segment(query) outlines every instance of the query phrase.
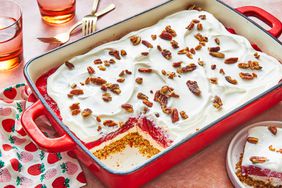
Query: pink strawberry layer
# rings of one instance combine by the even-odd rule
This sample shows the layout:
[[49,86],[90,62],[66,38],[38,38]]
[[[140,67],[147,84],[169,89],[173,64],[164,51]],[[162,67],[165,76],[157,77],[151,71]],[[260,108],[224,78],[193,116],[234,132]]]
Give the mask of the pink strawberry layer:
[[265,177],[271,177],[279,179],[282,181],[282,172],[278,172],[272,171],[268,169],[262,169],[258,167],[254,166],[250,166],[246,167],[247,166],[242,166],[242,174],[258,176]]
[[[161,129],[156,126],[153,122],[149,120],[145,117],[133,117],[128,119],[124,126],[120,128],[116,131],[109,134],[103,137],[96,141],[89,143],[86,144],[87,148],[92,148],[99,145],[104,142],[112,139],[118,135],[127,131],[134,126],[137,126],[152,137],[156,142],[164,148],[168,147],[172,142],[165,134]],[[41,76],[40,76],[36,82],[36,85],[39,91],[52,109],[59,118],[61,121],[62,119],[59,109],[55,101],[48,95],[47,90],[47,80],[49,76],[53,74],[56,70],[58,68],[54,68],[49,71]]]

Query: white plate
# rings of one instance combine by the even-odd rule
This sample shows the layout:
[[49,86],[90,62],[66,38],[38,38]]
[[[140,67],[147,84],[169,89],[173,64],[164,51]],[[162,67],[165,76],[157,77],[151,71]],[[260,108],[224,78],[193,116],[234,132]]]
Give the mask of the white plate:
[[282,128],[282,122],[278,121],[266,121],[262,122],[259,122],[248,126],[239,131],[233,138],[230,143],[228,148],[226,162],[226,167],[228,175],[235,188],[249,188],[251,187],[241,182],[235,173],[236,171],[235,166],[236,168],[236,163],[238,163],[240,156],[241,153],[243,153],[244,148],[246,141],[248,133],[248,129],[258,126],[265,126],[274,125]]

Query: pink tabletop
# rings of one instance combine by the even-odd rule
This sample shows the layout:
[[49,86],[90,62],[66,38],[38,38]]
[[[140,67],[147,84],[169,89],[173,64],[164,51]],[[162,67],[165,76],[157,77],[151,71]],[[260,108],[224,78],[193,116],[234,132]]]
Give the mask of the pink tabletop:
[[[230,141],[236,132],[244,126],[255,122],[269,120],[277,120],[282,121],[282,101],[280,103],[257,117],[249,121],[236,130],[226,135],[204,150],[167,171],[152,181],[146,184],[145,187],[192,187],[201,188],[208,187],[212,188],[229,187],[233,187],[227,175],[225,167],[225,160],[227,148]],[[42,22],[39,12],[37,4],[35,0],[25,0],[23,1],[18,1],[22,8],[24,21],[24,64],[30,59],[54,48],[54,46],[39,42],[35,37],[50,36],[65,31],[75,22],[80,19],[90,11],[91,4],[92,0],[77,0],[76,18],[71,22],[64,25],[56,26],[49,26]],[[122,20],[137,13],[141,12],[167,0],[151,0],[147,1],[143,0],[101,0],[100,9],[111,3],[116,4],[116,10],[98,20],[97,28],[100,29]],[[282,20],[282,11],[281,13],[282,0],[261,0],[257,1],[249,0],[222,0],[234,8],[246,5],[252,5],[260,7]],[[0,73],[0,88],[24,81],[22,72],[23,68],[23,64],[16,69],[5,73]],[[103,187],[102,183],[83,166],[88,184],[85,188],[96,188]],[[77,33],[71,40],[80,38],[81,34]],[[279,37],[280,41],[282,41],[282,37]],[[265,26],[260,21],[259,23]]]

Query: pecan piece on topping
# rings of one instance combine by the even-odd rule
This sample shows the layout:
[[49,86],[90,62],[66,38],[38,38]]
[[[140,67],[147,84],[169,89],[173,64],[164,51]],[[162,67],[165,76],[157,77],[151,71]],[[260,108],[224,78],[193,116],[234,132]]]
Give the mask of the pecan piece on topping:
[[149,54],[149,52],[141,52],[141,55],[144,56],[148,56]]
[[133,35],[135,36],[131,36],[130,39],[131,43],[135,46],[139,44],[140,44],[141,40],[141,37],[137,36]]
[[73,95],[69,93],[68,95],[67,93],[68,98],[73,98]]
[[201,22],[197,19],[193,19],[192,22],[195,23],[199,23]]
[[109,87],[110,91],[112,91],[114,93],[119,95],[121,92],[120,88],[118,84],[109,84],[108,89]]
[[188,58],[193,59],[193,55],[189,52],[187,52],[186,55]]
[[249,64],[247,63],[239,63],[238,66],[240,68],[245,69],[249,68]]
[[172,40],[170,41],[172,48],[176,49],[179,48],[178,42],[174,40]]
[[216,64],[212,64],[211,67],[212,70],[215,70],[216,68]]
[[216,78],[209,78],[210,83],[213,84],[218,84],[218,79]]
[[115,64],[117,62],[113,59],[110,59],[109,62],[111,64]]
[[187,54],[185,53],[189,52],[189,48],[187,47],[178,51],[178,55]]
[[199,50],[202,48],[202,44],[201,46],[200,44],[196,46],[195,49],[196,50],[198,51]]
[[197,34],[193,36],[200,42],[208,42],[208,38],[204,36],[199,33],[197,33]]
[[114,57],[119,60],[121,59],[120,55],[118,50],[112,49],[109,51],[109,55],[113,56]]
[[261,70],[262,68],[259,64],[259,62],[255,61],[248,61],[249,68],[252,70]]
[[179,117],[178,110],[175,108],[173,108],[171,113],[171,117],[172,123],[174,123],[178,121],[179,121]]
[[127,69],[125,71],[126,74],[131,75],[133,73]]
[[70,94],[75,95],[80,95],[84,94],[84,91],[81,89],[72,89],[70,92]]
[[217,38],[214,39],[214,40],[217,45],[220,45],[220,40]]
[[254,56],[257,60],[258,58],[259,60],[260,56],[257,51],[256,53],[255,51]]
[[74,103],[69,107],[71,111],[76,109],[80,109],[80,105],[79,107],[80,103]]
[[74,115],[72,116],[77,115],[81,112],[80,109],[75,109],[71,111],[71,114]]
[[87,85],[90,84],[91,80],[91,77],[87,77],[85,81],[86,86]]
[[75,89],[77,86],[77,84],[73,83],[73,85],[72,83],[70,87],[73,89]]
[[192,22],[185,28],[189,30],[189,31],[193,29],[195,24]]
[[277,127],[275,126],[269,126],[268,129],[273,135],[276,135],[277,133]]
[[119,74],[120,78],[121,77],[125,75],[125,71],[123,69]]
[[95,78],[91,78],[91,82],[96,85],[102,85],[107,83],[108,82],[100,77],[93,77]]
[[233,64],[237,62],[238,60],[238,58],[236,57],[233,57],[225,59],[224,63],[227,64]]
[[194,48],[190,48],[190,53],[195,54],[196,53]]
[[143,100],[143,104],[144,104],[149,107],[152,107],[153,105],[153,103],[146,99]]
[[67,62],[66,60],[65,65],[69,70],[73,70],[75,67],[73,64],[68,61]]
[[170,60],[172,56],[171,52],[169,50],[165,49],[163,49],[161,53],[163,56],[164,57],[168,60]]
[[127,53],[123,48],[120,52],[121,56],[126,56],[127,54]]
[[180,67],[183,62],[181,61],[177,62],[174,62],[173,65],[174,68]]
[[220,52],[209,52],[210,55],[214,57],[220,58],[224,58],[225,56],[226,55]]
[[99,65],[98,68],[99,70],[104,71],[106,70],[106,67],[102,65]]
[[137,70],[141,73],[151,73],[153,70],[150,68],[140,68]]
[[174,72],[170,72],[168,75],[169,80],[170,79],[174,79],[176,77],[176,73]]
[[254,144],[257,144],[258,142],[258,138],[252,137],[248,137],[247,140],[247,142]]
[[162,110],[165,114],[169,114],[168,115],[172,113],[172,109],[165,106],[161,106]]
[[225,76],[225,79],[230,83],[234,85],[236,85],[238,83],[236,79],[234,79],[230,76]]
[[168,32],[166,31],[162,31],[162,32],[159,36],[160,38],[166,40],[170,40],[168,41],[172,40],[173,36]]
[[87,70],[89,74],[94,74],[95,72],[95,71],[90,65],[89,67],[88,65]]
[[157,49],[161,52],[162,51],[162,47],[159,45],[157,45]]
[[116,123],[112,120],[105,120],[103,123],[104,126],[112,127],[117,125],[117,123]]
[[106,102],[110,102],[112,99],[111,95],[109,94],[111,93],[105,93],[102,95],[102,99]]
[[94,64],[102,64],[103,63],[101,59],[95,59],[94,62]]
[[125,78],[119,78],[118,77],[117,82],[122,83],[125,81]]
[[196,64],[192,63],[182,68],[181,71],[184,73],[190,72],[194,71],[197,67]]
[[198,62],[198,63],[200,66],[204,66],[205,65],[204,61],[203,61],[199,59]]
[[213,100],[213,106],[217,109],[221,109],[221,108],[223,104],[221,98],[219,96],[215,96]]
[[219,73],[225,75],[225,73],[223,69],[221,68],[219,71]]
[[203,29],[203,25],[200,23],[197,24],[197,29],[198,31],[202,31]]
[[209,52],[218,52],[220,49],[220,47],[218,46],[214,47],[210,47],[208,48]]
[[149,42],[145,40],[142,40],[142,44],[144,45],[148,48],[153,48],[153,45]]
[[269,150],[275,152],[277,150],[271,145],[267,148],[269,148]]
[[183,119],[187,119],[188,117],[188,116],[185,111],[180,111],[180,115],[182,118]]
[[108,60],[105,60],[104,63],[105,66],[108,67],[110,66],[110,64]]
[[154,101],[158,102],[160,105],[165,107],[167,105],[168,101],[168,97],[166,95],[162,94],[160,90],[156,91],[156,92],[154,96]]
[[251,80],[255,77],[251,74],[249,73],[246,73],[240,72],[239,74],[240,78],[241,78],[245,80]]
[[172,29],[170,25],[168,25],[165,27],[165,31],[166,31],[172,35],[174,37],[178,35],[176,33],[175,30]]
[[206,20],[206,15],[199,15],[199,18],[203,20]]
[[101,122],[101,120],[100,116],[96,116],[96,120],[97,122]]
[[189,89],[194,95],[199,96],[201,95],[201,91],[197,83],[197,81],[188,80],[186,83],[186,85],[187,85]]
[[132,105],[130,104],[125,104],[121,105],[122,108],[128,112],[131,113],[134,111]]
[[152,40],[156,40],[157,39],[157,35],[153,34],[151,36]]
[[102,127],[99,125],[97,128],[98,133],[100,130],[101,132]]
[[146,95],[140,92],[137,94],[137,98],[143,100],[147,100],[148,98]]
[[165,70],[161,70],[162,75],[166,76],[167,74]]
[[250,161],[254,164],[263,163],[267,161],[267,158],[266,157],[252,156],[251,158],[250,156]]
[[87,117],[91,115],[92,114],[92,110],[88,108],[84,109],[81,113],[81,114],[83,117]]
[[161,90],[160,88],[160,93],[164,95],[168,92],[170,88],[167,86],[162,86]]
[[142,84],[143,82],[143,78],[139,77],[138,76],[135,80],[137,84]]

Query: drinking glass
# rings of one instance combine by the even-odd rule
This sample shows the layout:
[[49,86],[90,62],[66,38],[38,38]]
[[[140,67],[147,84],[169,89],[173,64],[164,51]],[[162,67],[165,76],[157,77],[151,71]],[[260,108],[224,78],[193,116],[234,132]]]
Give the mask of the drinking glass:
[[23,39],[22,30],[22,15],[21,10],[18,4],[11,0],[0,0],[0,71],[9,70],[14,68],[22,62],[23,56],[23,42],[22,37]]
[[59,24],[64,23],[69,21],[74,17],[75,13],[75,7],[76,1],[74,0],[37,0],[41,15],[43,20],[46,22],[50,24]]

